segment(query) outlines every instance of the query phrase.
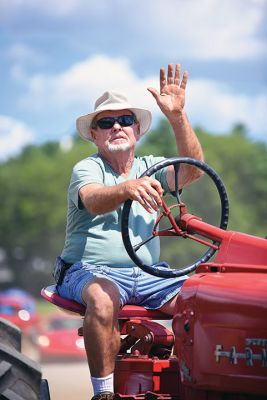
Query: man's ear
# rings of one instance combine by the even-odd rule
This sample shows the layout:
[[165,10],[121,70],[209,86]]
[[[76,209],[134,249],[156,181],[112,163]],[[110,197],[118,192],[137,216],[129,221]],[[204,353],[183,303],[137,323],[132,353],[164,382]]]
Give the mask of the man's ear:
[[93,141],[94,142],[96,138],[96,133],[94,129],[90,129],[91,136]]
[[141,136],[140,131],[140,124],[138,121],[137,126],[137,128],[135,136],[136,136],[136,140],[138,141],[139,140]]

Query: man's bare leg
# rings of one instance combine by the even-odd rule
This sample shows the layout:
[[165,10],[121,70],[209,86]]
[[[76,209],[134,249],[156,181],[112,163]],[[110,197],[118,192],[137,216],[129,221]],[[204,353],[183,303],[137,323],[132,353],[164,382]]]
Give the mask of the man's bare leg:
[[87,286],[83,291],[83,298],[87,305],[84,320],[84,339],[91,376],[101,378],[113,373],[115,365],[115,358],[119,351],[120,345],[120,334],[118,326],[118,315],[120,307],[119,291],[116,285],[108,279],[102,278],[97,278]]
[[163,311],[162,312],[170,315],[174,315],[175,310],[178,296],[179,296],[179,293],[176,295],[161,307],[157,310]]

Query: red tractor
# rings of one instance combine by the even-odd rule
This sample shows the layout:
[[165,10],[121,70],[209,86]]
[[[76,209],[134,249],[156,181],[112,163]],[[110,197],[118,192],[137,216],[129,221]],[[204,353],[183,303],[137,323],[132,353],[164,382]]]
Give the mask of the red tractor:
[[[121,311],[119,320],[122,334],[121,349],[116,361],[115,376],[115,384],[116,398],[126,399],[229,400],[258,400],[267,399],[267,239],[226,230],[228,219],[228,203],[227,194],[223,183],[215,171],[205,163],[188,158],[171,158],[157,164],[146,171],[144,175],[150,176],[160,169],[172,164],[177,172],[181,164],[188,164],[199,168],[211,178],[215,185],[219,194],[221,205],[221,213],[219,227],[208,224],[197,216],[189,214],[180,197],[178,177],[175,192],[177,204],[168,207],[165,202],[150,237],[133,246],[130,232],[129,219],[132,201],[128,201],[124,204],[122,219],[122,235],[126,250],[136,265],[151,274],[164,277],[180,276],[190,273],[190,277],[183,284],[172,321],[172,329],[167,329],[165,323],[161,324],[155,321],[171,318],[159,312],[148,310],[138,306],[125,306]],[[181,269],[145,265],[138,256],[138,249],[157,236],[175,236],[195,240],[208,247],[206,252],[194,263]],[[59,297],[54,285],[42,290],[43,297],[64,309],[84,315],[85,310],[83,305]],[[167,219],[170,228],[160,230],[159,223],[163,219]],[[78,332],[82,336],[82,328]],[[214,254],[213,261],[209,261]]]

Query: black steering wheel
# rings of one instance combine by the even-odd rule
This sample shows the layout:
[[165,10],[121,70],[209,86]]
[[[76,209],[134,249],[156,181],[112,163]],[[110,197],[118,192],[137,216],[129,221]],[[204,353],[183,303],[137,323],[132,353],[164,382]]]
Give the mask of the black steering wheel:
[[[178,174],[179,168],[181,164],[188,164],[196,167],[205,172],[211,178],[217,189],[220,198],[221,206],[221,214],[219,227],[224,230],[227,228],[229,213],[229,204],[226,189],[219,175],[207,164],[201,161],[186,157],[176,157],[166,159],[154,165],[145,171],[140,177],[148,176],[149,177],[161,169],[173,165],[175,172],[175,194],[178,205],[168,207],[163,200],[163,209],[156,221],[151,236],[137,245],[133,246],[130,239],[129,230],[129,216],[132,203],[132,200],[127,200],[124,205],[122,212],[122,237],[125,248],[128,254],[135,264],[148,273],[155,276],[167,278],[182,276],[194,271],[200,263],[204,263],[208,261],[218,248],[219,243],[215,241],[211,242],[207,242],[195,238],[187,232],[181,230],[178,226],[179,216],[174,218],[171,213],[171,209],[178,206],[180,209],[180,216],[185,210],[185,205],[181,202],[179,188]],[[137,254],[138,249],[156,236],[178,236],[187,237],[199,241],[203,244],[207,245],[209,248],[203,255],[192,264],[179,269],[173,269],[162,267],[160,263],[153,265],[145,265]],[[172,225],[172,229],[162,231],[158,231],[158,225],[163,216],[168,217]]]

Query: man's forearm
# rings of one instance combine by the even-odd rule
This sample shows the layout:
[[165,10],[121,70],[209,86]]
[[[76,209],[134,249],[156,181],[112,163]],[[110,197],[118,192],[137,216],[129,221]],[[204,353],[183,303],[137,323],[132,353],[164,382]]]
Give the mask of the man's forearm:
[[159,181],[147,176],[141,178],[128,180],[115,186],[104,186],[97,184],[88,184],[81,188],[79,194],[82,202],[87,210],[92,214],[96,215],[105,213],[116,210],[123,202],[129,199],[137,201],[149,212],[153,212],[153,210],[158,210],[162,203],[163,190]]
[[91,214],[96,215],[104,214],[115,210],[125,201],[127,200],[128,196],[126,189],[125,191],[125,186],[123,183],[115,186],[106,186],[94,188],[93,186],[80,192],[80,196],[83,203],[85,207]]
[[185,112],[184,111],[179,114],[170,122],[174,132],[176,141],[178,154],[182,157],[189,157],[194,158],[200,160],[204,160],[202,149],[199,141],[196,135],[189,122]]
[[[174,117],[176,118],[169,120],[175,135],[176,142],[178,155],[181,157],[188,157],[203,161],[204,159],[202,148],[198,139],[195,133],[190,124],[185,112],[183,111]],[[201,171],[194,167],[187,164],[182,164],[180,167],[180,182],[181,186],[188,184],[198,178],[202,175]]]

